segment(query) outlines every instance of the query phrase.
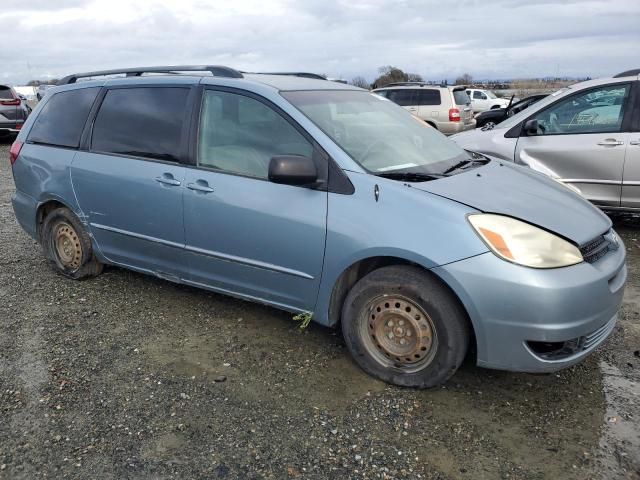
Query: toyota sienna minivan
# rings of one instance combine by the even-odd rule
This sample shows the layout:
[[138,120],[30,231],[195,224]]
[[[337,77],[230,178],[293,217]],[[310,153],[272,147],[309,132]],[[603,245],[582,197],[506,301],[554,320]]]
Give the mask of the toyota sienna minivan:
[[387,99],[357,88],[328,81],[281,75],[243,74],[227,67],[172,66],[85,73],[69,76],[35,108],[9,152],[16,189],[12,202],[19,224],[43,246],[44,254],[61,274],[76,280],[98,275],[105,265],[114,265],[305,315],[326,326],[340,326],[352,357],[364,371],[384,381],[404,386],[433,387],[453,375],[470,349],[478,366],[523,372],[549,372],[577,363],[602,343],[614,328],[626,278],[625,251],[607,216],[567,188],[534,171],[464,150]]

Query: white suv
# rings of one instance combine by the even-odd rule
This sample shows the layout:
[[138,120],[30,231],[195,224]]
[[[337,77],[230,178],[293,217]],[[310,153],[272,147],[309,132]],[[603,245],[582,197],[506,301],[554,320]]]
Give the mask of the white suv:
[[470,98],[473,111],[476,113],[498,108],[506,108],[509,103],[508,99],[499,98],[492,92],[488,90],[476,89],[467,89],[466,92]]
[[458,133],[475,128],[477,122],[474,118],[470,100],[463,86],[439,86],[416,82],[392,83],[385,87],[373,90],[373,93],[386,98],[403,107],[419,118],[446,135]]

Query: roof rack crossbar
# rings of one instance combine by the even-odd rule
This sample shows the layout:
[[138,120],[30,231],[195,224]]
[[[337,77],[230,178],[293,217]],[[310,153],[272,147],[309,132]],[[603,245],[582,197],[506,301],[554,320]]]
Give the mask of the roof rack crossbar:
[[236,70],[226,66],[204,65],[178,65],[176,66],[164,66],[140,67],[106,70],[73,74],[66,76],[59,81],[57,85],[62,85],[76,83],[78,79],[105,76],[111,75],[124,74],[128,77],[135,77],[140,76],[145,73],[157,73],[176,74],[180,72],[209,72],[214,76],[232,78],[243,78],[243,74]]
[[633,69],[618,74],[613,77],[614,78],[621,78],[631,76],[636,76],[640,75],[640,69]]

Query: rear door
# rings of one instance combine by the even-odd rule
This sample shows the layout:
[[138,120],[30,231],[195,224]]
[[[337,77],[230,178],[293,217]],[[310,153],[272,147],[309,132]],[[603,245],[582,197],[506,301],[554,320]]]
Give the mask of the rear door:
[[190,97],[191,89],[185,86],[164,86],[115,88],[107,90],[93,123],[89,151],[79,151],[73,163],[71,176],[79,204],[100,250],[110,261],[168,278],[183,277],[185,272],[182,195],[186,168],[178,162],[186,156]]
[[562,181],[571,186],[589,200],[600,206],[618,207],[620,203],[626,144],[629,138],[628,127],[631,121],[630,94],[630,83],[616,83],[583,90],[557,101],[529,118],[538,120],[539,128],[537,135],[528,135],[523,131],[517,142],[515,158],[517,163],[523,164]]
[[315,146],[285,115],[263,99],[245,92],[208,89],[203,94],[197,150],[197,167],[187,169],[184,195],[186,246],[192,283],[294,309],[313,310],[321,277],[326,236],[327,192],[313,188],[272,183],[268,179],[268,163],[274,155],[297,154],[315,158],[320,177],[327,178],[327,161],[319,157]]
[[441,107],[442,103],[441,93],[440,89],[426,88],[422,88],[416,91],[414,96],[417,108],[416,115],[425,120],[431,120],[438,122],[448,121],[448,116],[444,115],[439,115],[442,111]]

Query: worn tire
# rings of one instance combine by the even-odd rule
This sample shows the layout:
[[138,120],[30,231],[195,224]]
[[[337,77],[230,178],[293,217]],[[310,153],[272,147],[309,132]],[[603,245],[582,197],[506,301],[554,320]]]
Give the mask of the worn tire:
[[[347,296],[342,309],[342,330],[347,347],[357,364],[367,373],[388,383],[406,387],[429,388],[442,384],[454,374],[464,360],[469,344],[471,334],[467,315],[457,299],[447,287],[431,274],[415,266],[388,266],[373,271],[357,282]],[[412,303],[416,308],[411,315],[422,310],[430,319],[430,328],[434,331],[433,342],[426,353],[432,359],[423,366],[419,364],[400,364],[394,359],[390,359],[388,350],[382,350],[374,334],[381,332],[373,329],[374,305],[387,298],[407,298],[407,309]],[[393,312],[386,312],[389,316],[380,318],[396,319]],[[420,328],[413,330],[415,336],[420,335]],[[382,320],[382,328],[386,328],[387,320]],[[404,337],[412,341],[414,337]]]
[[[41,243],[46,257],[50,260],[55,270],[67,277],[78,280],[99,275],[103,269],[103,264],[98,261],[93,252],[91,239],[80,221],[72,211],[63,207],[51,211],[44,220],[40,236]],[[57,241],[63,242],[67,240],[71,254],[65,259],[64,254],[60,253],[62,247],[56,245]]]

